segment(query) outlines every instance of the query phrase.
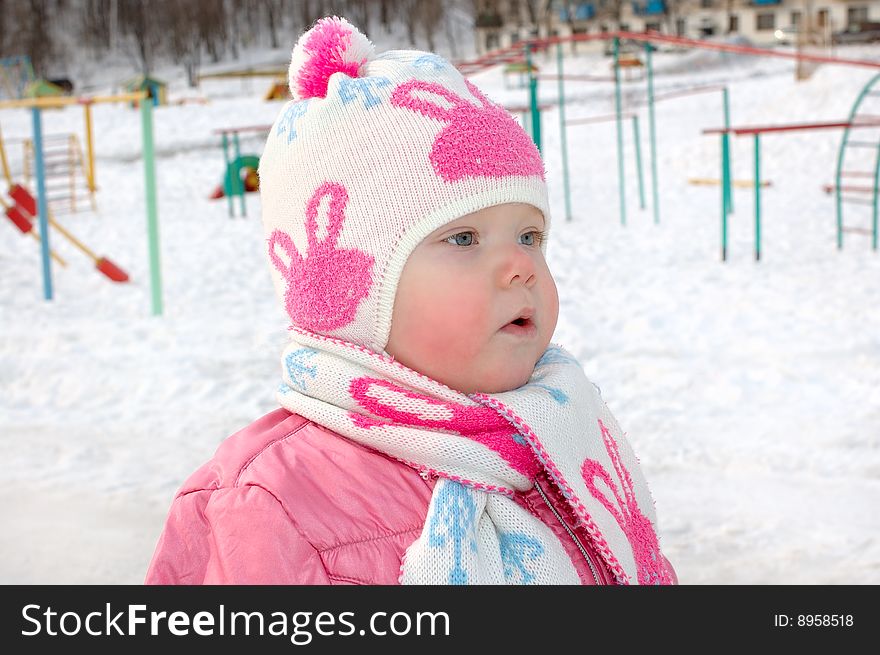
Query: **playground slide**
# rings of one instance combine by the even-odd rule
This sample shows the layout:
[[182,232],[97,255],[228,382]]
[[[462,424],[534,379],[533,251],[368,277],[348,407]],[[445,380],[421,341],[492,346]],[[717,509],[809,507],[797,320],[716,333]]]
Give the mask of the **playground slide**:
[[[230,195],[239,195],[242,188],[247,192],[257,191],[259,187],[257,172],[259,164],[259,157],[254,155],[243,155],[230,163],[227,168],[222,185],[218,185],[212,193],[210,199],[218,199]],[[236,180],[241,181],[235,186]]]
[[[14,183],[10,188],[8,194],[15,204],[11,207],[3,203],[7,208],[7,214],[20,229],[24,228],[26,223],[31,226],[25,231],[30,231],[36,218],[37,212],[37,204],[35,199],[25,187]],[[50,212],[47,221],[76,247],[94,261],[98,271],[114,282],[125,282],[129,280],[128,274],[117,265],[105,257],[99,257],[61,225],[55,221]],[[15,215],[14,219],[10,214]]]

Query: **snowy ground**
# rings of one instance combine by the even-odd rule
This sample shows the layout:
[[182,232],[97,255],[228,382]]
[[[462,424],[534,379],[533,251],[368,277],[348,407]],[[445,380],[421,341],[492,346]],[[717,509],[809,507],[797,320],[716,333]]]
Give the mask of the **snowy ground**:
[[[880,583],[880,254],[871,251],[869,237],[848,234],[843,251],[837,251],[833,200],[820,187],[833,180],[840,129],[764,136],[762,170],[772,186],[763,191],[763,260],[753,261],[753,191],[736,189],[729,262],[720,263],[719,189],[688,184],[688,177],[718,178],[719,141],[700,130],[722,125],[720,93],[707,93],[657,104],[660,224],[652,222],[647,112],[639,113],[647,208],[640,209],[631,131],[626,126],[627,222],[620,226],[614,123],[568,128],[574,220],[565,222],[558,112],[547,111],[542,125],[555,222],[548,256],[563,302],[556,340],[579,356],[634,444],[656,499],[662,545],[684,583]],[[223,438],[273,407],[287,323],[274,298],[262,247],[258,197],[248,197],[248,218],[229,219],[225,202],[207,199],[224,174],[215,128],[271,123],[281,105],[260,99],[269,80],[206,82],[201,91],[211,103],[163,107],[155,112],[164,315],[151,317],[139,114],[121,105],[94,108],[99,211],[58,218],[77,237],[130,272],[131,283],[116,286],[95,271],[90,260],[55,233],[51,244],[70,264],[53,270],[54,301],[43,301],[39,248],[7,223],[0,237],[0,446],[6,465],[0,481],[0,583],[141,583],[173,493],[188,474],[209,457]],[[824,65],[807,81],[795,82],[791,60],[656,52],[656,93],[712,84],[728,84],[735,126],[843,119],[876,69]],[[567,119],[612,113],[614,93],[607,83],[569,83]],[[525,91],[505,89],[500,72],[491,70],[471,78],[494,98],[514,105],[525,102]],[[80,109],[43,112],[45,132],[83,132]],[[25,110],[2,110],[0,122],[4,139],[30,137],[31,117]],[[608,58],[584,54],[566,59],[566,73],[608,74]],[[752,140],[734,139],[735,179],[752,179]],[[644,83],[630,82],[622,95],[627,106],[644,100]],[[850,48],[839,55],[880,59],[880,50]],[[846,221],[867,228],[871,215],[850,211]],[[556,82],[541,82],[541,100],[555,97]],[[20,171],[20,146],[8,145],[10,164]],[[242,152],[260,154],[260,138],[245,140]],[[193,93],[172,85],[171,98]],[[542,71],[556,72],[551,58]]]

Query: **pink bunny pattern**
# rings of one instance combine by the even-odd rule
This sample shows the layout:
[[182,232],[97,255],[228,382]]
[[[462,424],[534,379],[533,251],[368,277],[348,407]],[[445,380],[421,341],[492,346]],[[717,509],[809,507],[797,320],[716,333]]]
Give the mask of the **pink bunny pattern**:
[[[491,408],[480,406],[473,407],[445,401],[415,392],[378,378],[360,377],[351,381],[350,390],[351,396],[361,407],[372,414],[385,418],[387,422],[357,413],[349,413],[356,427],[371,428],[392,425],[428,428],[434,430],[442,430],[465,437],[482,444],[499,454],[514,470],[531,479],[538,473],[541,465],[524,439],[507,420]],[[370,390],[376,391],[376,387],[390,391],[401,399],[401,406],[392,405],[370,394]],[[425,404],[436,409],[441,418],[426,417]],[[410,399],[416,402],[406,407]]]
[[[465,80],[471,94],[481,102],[480,108],[441,85],[420,80],[412,80],[398,86],[392,94],[391,101],[394,106],[406,108],[447,124],[436,137],[429,158],[436,173],[448,183],[470,177],[501,177],[513,175],[528,176],[537,175],[544,179],[544,166],[537,148],[513,118],[501,107],[488,100],[475,85]],[[452,105],[446,108],[431,100],[413,95],[413,91],[433,93]]]
[[[289,235],[277,229],[272,232],[268,246],[270,260],[286,280],[285,306],[293,325],[312,331],[329,331],[344,327],[354,320],[360,301],[368,295],[372,282],[371,273],[374,261],[371,256],[357,249],[337,249],[336,243],[345,218],[344,210],[349,200],[348,192],[342,184],[324,181],[316,190],[306,206],[306,227],[308,244],[305,256],[301,256]],[[317,242],[317,213],[320,202],[325,195],[330,195],[327,237]],[[279,246],[290,260],[286,264],[276,250]]]
[[[633,491],[633,483],[630,474],[621,461],[618,446],[603,422],[599,418],[598,422],[606,449],[624,489],[625,499],[621,498],[620,491],[608,471],[597,460],[587,459],[582,464],[582,475],[589,491],[615,519],[630,542],[637,568],[639,584],[672,584],[672,578],[662,560],[657,536],[648,518],[641,512]],[[612,492],[616,501],[616,508],[596,486],[595,480],[598,476]]]

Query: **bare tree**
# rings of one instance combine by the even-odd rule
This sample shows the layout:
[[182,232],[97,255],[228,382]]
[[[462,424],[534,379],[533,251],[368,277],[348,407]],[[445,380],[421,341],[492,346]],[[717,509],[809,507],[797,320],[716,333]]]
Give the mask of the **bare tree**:
[[422,31],[426,38],[428,46],[428,51],[436,51],[435,36],[440,24],[443,19],[443,9],[442,5],[434,0],[416,0],[415,6],[416,20],[417,24],[421,26]]
[[282,19],[283,3],[279,0],[261,0],[261,4],[266,17],[269,30],[270,40],[270,44],[272,48],[279,48],[278,28]]
[[155,0],[148,4],[138,0],[118,0],[118,17],[120,33],[129,39],[130,46],[134,49],[129,51],[129,55],[133,57],[142,74],[146,76],[151,72],[159,49],[161,45],[164,32],[164,24],[156,19],[156,15],[161,15],[168,10],[168,0]]

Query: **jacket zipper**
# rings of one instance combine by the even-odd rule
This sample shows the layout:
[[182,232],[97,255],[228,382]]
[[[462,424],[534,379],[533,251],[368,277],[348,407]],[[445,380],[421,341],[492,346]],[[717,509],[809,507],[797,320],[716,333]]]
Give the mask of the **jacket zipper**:
[[603,583],[600,579],[594,563],[583,545],[550,501],[545,492],[537,480],[535,480],[535,486],[543,500],[551,510],[554,515],[576,545],[587,563],[593,576],[596,585],[602,585]]

